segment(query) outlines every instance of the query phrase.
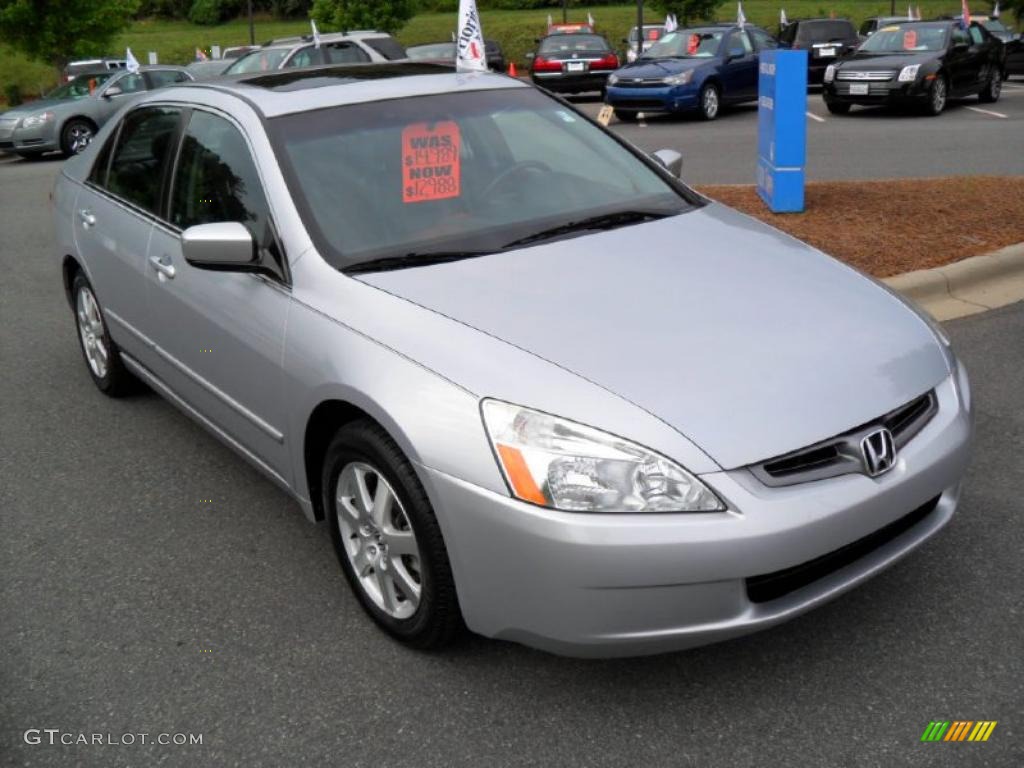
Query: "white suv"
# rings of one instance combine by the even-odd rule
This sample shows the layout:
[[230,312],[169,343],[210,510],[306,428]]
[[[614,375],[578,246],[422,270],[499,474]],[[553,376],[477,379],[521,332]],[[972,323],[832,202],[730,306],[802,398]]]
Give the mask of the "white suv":
[[320,36],[320,47],[316,46],[311,35],[283,38],[272,41],[241,57],[223,73],[228,75],[330,64],[347,64],[391,61],[406,58],[406,51],[390,34],[370,30],[324,34]]

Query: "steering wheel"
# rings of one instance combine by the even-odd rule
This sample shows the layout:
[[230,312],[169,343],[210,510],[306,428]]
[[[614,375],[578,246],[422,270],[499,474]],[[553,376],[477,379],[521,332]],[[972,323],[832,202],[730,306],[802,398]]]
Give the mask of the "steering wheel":
[[498,174],[487,186],[482,192],[481,197],[485,199],[489,199],[494,190],[514,175],[521,172],[529,170],[535,170],[543,172],[550,172],[551,168],[545,162],[529,160],[515,163]]

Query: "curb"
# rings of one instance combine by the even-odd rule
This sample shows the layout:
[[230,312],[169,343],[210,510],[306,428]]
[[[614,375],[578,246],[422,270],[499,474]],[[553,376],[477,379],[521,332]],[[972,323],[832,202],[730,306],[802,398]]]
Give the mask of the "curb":
[[986,311],[1024,300],[1024,243],[1018,243],[987,254],[972,257],[940,267],[911,272],[884,279],[883,282],[919,304],[938,320],[948,320]]

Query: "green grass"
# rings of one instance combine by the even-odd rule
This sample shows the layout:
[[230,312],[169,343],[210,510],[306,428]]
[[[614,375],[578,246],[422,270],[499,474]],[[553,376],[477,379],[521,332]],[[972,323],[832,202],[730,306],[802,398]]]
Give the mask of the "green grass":
[[[208,48],[215,43],[223,47],[248,43],[248,29],[245,20],[237,20],[209,28],[175,21],[137,21],[115,41],[110,53],[123,55],[124,48],[129,45],[138,59],[145,63],[148,51],[157,51],[161,63],[186,63],[192,60],[196,46]],[[826,16],[832,11],[857,23],[870,16],[888,14],[890,7],[888,0],[842,0],[830,3],[826,0],[744,0],[744,11],[749,21],[775,31],[781,6],[790,18]],[[549,12],[545,9],[522,11],[481,11],[485,36],[501,41],[507,57],[523,67],[525,53],[534,48],[534,39],[543,33]],[[31,61],[0,42],[0,99],[7,84],[17,83],[26,95],[36,95],[56,85],[57,73],[47,65]],[[455,13],[426,13],[415,16],[397,36],[404,44],[448,40],[455,25]],[[617,47],[635,21],[635,4],[593,8],[593,13],[599,29]],[[257,19],[256,36],[258,42],[274,37],[304,33],[310,28],[307,22]],[[959,0],[925,0],[919,3],[925,18],[959,11]],[[720,19],[734,18],[736,7],[732,1],[720,6],[718,15]],[[570,18],[576,20],[585,19],[586,10],[575,10]],[[906,11],[906,5],[897,0],[897,13]],[[978,5],[976,12],[988,12],[988,6]],[[652,12],[645,19],[658,20]]]

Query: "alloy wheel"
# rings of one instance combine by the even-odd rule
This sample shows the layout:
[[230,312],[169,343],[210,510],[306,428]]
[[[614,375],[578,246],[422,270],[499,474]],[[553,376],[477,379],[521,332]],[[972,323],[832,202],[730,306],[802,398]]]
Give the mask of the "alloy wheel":
[[105,328],[98,304],[90,288],[83,286],[78,292],[76,302],[76,315],[81,340],[87,361],[93,373],[97,378],[102,379],[106,376],[109,368],[110,351],[107,345]]
[[419,549],[416,537],[402,504],[389,483],[377,469],[363,462],[351,462],[343,467],[338,479],[336,494],[336,510],[343,547],[363,591],[377,607],[393,618],[406,619],[413,615],[419,605],[422,592],[422,581]]
[[73,154],[78,154],[85,150],[89,145],[93,137],[93,132],[88,126],[82,123],[76,123],[69,128],[68,133],[69,140],[68,145]]
[[936,115],[943,111],[946,101],[946,86],[945,81],[940,75],[934,82],[932,90],[932,110]]
[[719,108],[719,99],[717,90],[713,87],[707,87],[703,92],[702,106],[704,114],[707,119],[712,119],[717,116]]

